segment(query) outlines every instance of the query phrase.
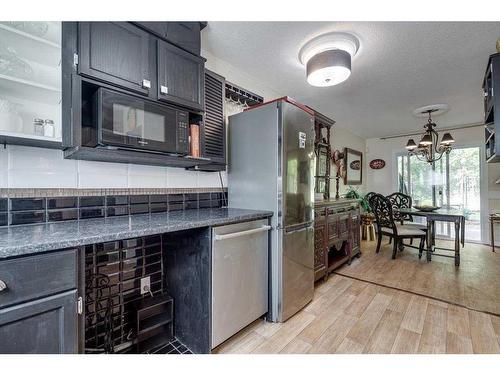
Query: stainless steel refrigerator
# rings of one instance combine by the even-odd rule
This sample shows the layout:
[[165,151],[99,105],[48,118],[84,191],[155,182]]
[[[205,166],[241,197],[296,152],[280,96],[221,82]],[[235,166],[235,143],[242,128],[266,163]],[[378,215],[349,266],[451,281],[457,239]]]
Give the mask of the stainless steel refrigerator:
[[315,167],[314,144],[314,123],[312,111],[289,98],[285,97],[250,109],[229,118],[229,147],[228,188],[229,206],[233,207],[273,211],[271,238],[269,283],[270,287],[268,320],[281,322],[288,319],[311,301],[314,291],[314,175]]

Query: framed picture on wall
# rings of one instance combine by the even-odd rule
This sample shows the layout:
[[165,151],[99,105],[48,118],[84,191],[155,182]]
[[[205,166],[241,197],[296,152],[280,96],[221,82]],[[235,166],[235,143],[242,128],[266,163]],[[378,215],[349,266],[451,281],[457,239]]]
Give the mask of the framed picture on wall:
[[362,184],[363,157],[363,153],[349,148],[345,148],[344,153],[344,165],[345,169],[344,184],[347,185],[358,185]]

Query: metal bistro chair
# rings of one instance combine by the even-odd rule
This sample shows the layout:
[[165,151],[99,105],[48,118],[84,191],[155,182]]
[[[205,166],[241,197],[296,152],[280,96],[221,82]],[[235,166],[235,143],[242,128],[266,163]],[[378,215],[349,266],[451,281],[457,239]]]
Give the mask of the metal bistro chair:
[[393,246],[392,259],[396,258],[398,247],[402,242],[403,239],[407,239],[420,238],[420,243],[418,248],[419,252],[419,258],[421,258],[424,248],[426,233],[422,230],[395,223],[393,213],[392,205],[389,199],[379,194],[374,194],[370,199],[369,203],[375,215],[376,219],[378,236],[377,243],[376,253],[379,253],[381,245],[382,237],[384,235],[388,236],[392,239],[394,239]]

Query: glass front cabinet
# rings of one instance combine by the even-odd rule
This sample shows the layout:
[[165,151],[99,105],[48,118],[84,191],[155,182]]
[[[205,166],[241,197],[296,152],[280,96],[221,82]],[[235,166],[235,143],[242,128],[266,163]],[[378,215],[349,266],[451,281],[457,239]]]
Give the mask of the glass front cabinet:
[[61,22],[0,21],[0,143],[7,143],[33,145],[43,145],[47,147],[60,147],[61,139]]

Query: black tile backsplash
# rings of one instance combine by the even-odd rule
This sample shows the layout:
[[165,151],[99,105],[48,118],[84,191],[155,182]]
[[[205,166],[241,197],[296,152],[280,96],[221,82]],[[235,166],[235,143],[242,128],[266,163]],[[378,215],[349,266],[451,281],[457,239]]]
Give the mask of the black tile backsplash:
[[117,216],[128,215],[129,213],[129,206],[127,205],[122,205],[120,206],[108,206],[107,209],[107,216]]
[[106,199],[106,204],[107,206],[124,205],[128,205],[129,201],[129,196],[125,195],[122,195],[118,196],[107,196]]
[[78,206],[78,198],[76,197],[57,197],[55,198],[47,198],[47,208],[50,209],[73,208],[77,208]]
[[157,195],[150,195],[150,203],[159,203],[168,202],[168,200],[169,196],[165,194],[161,194]]
[[8,199],[6,198],[0,198],[0,212],[3,211],[7,211],[8,209]]
[[87,196],[83,197],[80,197],[79,202],[79,207],[83,207],[104,206],[104,200],[105,202],[104,196]]
[[146,202],[146,204],[130,204],[130,214],[135,214],[148,213],[149,211],[149,206]]
[[153,213],[165,212],[168,211],[168,203],[166,202],[151,202],[150,205],[150,212]]
[[48,210],[48,221],[56,221],[73,220],[77,220],[79,215],[78,214],[78,209],[74,208],[76,209],[53,210]]
[[176,211],[183,210],[184,208],[184,204],[181,202],[178,203],[174,202],[170,202],[172,203],[168,203],[168,211]]
[[7,226],[8,224],[8,213],[6,212],[0,212],[0,226]]
[[184,200],[184,195],[182,194],[173,194],[168,196],[168,202],[183,202]]
[[45,222],[45,211],[18,211],[11,213],[11,225],[39,223]]
[[81,208],[80,211],[80,216],[79,214],[80,219],[95,218],[100,218],[104,217],[104,208],[101,208],[95,207],[93,208]]
[[149,196],[147,195],[137,195],[133,196],[130,196],[130,202],[131,206],[132,204],[147,203],[145,204],[149,203]]
[[44,210],[46,206],[46,198],[11,198],[11,211],[19,211],[40,210]]
[[72,220],[109,217],[136,214],[157,213],[201,208],[200,209],[218,208],[224,206],[224,193],[213,192],[209,193],[166,194],[150,195],[132,195],[51,197],[43,198],[0,198],[0,226],[54,222],[66,220]]

